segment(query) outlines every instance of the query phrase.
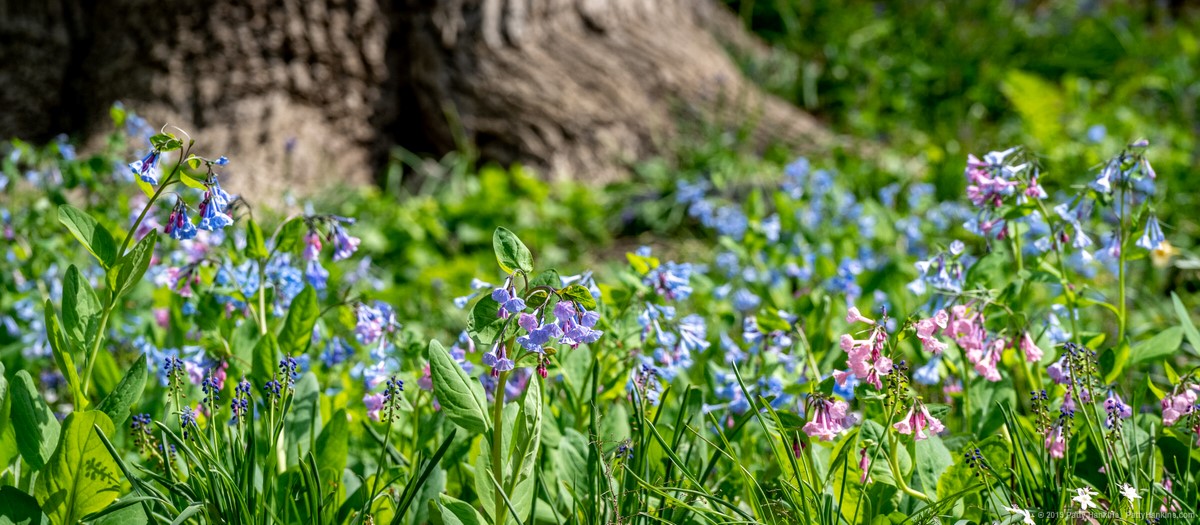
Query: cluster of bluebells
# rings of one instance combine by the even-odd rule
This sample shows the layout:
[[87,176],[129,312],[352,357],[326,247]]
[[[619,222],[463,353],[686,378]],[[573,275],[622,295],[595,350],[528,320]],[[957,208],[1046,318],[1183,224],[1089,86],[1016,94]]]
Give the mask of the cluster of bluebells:
[[399,371],[400,363],[397,358],[392,336],[401,328],[394,309],[385,302],[377,301],[371,304],[360,303],[355,306],[356,322],[354,330],[355,337],[359,344],[368,349],[369,360],[357,362],[351,371],[351,376],[362,380],[367,391],[371,391]]
[[641,301],[637,320],[641,328],[641,340],[654,351],[652,358],[644,357],[644,364],[655,367],[659,378],[669,381],[681,372],[690,368],[693,362],[693,355],[709,348],[706,325],[702,316],[691,314],[678,319],[675,305],[686,301],[693,292],[691,278],[695,268],[690,264],[671,261],[660,264],[652,257],[650,247],[641,247],[634,255],[650,267],[642,277],[642,282],[651,292]]
[[[188,214],[189,207],[182,196],[177,196],[175,204],[162,230],[176,240],[190,240],[195,238],[200,230],[215,232],[221,231],[234,222],[228,213],[232,197],[221,188],[217,175],[213,170],[213,166],[225,166],[228,162],[224,156],[215,161],[205,161],[209,171],[204,183],[205,190],[198,206],[200,219],[199,223],[193,223]],[[153,185],[158,185],[157,177],[149,180],[152,170],[136,165],[144,161],[138,161],[130,165],[130,169],[138,171],[143,181]],[[157,156],[148,157],[150,162],[156,162]]]

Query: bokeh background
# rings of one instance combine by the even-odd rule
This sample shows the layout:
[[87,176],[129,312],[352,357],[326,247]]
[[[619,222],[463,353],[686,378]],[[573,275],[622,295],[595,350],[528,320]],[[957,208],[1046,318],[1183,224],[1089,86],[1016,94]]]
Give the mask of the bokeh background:
[[[647,242],[686,252],[697,230],[674,200],[677,180],[706,177],[729,194],[781,176],[784,165],[802,155],[837,173],[862,199],[931,182],[939,199],[959,198],[963,193],[966,155],[1022,145],[1038,156],[1050,193],[1084,182],[1095,165],[1135,139],[1147,138],[1163,199],[1157,211],[1178,254],[1169,270],[1166,288],[1195,287],[1196,192],[1191,172],[1197,161],[1200,13],[1183,2],[1007,1],[888,2],[805,0],[400,0],[32,2],[2,0],[0,12],[0,136],[14,138],[4,173],[13,180],[37,166],[38,154],[67,147],[85,154],[111,146],[114,101],[152,127],[179,126],[211,152],[231,157],[224,184],[258,202],[285,210],[310,205],[361,218],[365,244],[397,265],[397,282],[465,282],[489,247],[491,229],[504,224],[547,252],[548,261],[610,256]],[[88,173],[64,173],[65,188],[89,185]],[[146,146],[130,143],[129,159]]]

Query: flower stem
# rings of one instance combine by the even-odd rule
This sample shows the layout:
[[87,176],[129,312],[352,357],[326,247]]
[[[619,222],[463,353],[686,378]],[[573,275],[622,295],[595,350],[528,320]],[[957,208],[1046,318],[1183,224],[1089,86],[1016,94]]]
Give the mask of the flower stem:
[[[95,339],[85,358],[86,362],[81,392],[84,397],[88,396],[90,381],[98,352],[104,338],[103,334],[109,320],[118,300],[118,290],[111,290],[97,327]],[[178,173],[182,164],[182,159],[186,158],[190,152],[191,143],[180,157],[172,171],[162,182],[148,201],[126,235],[119,250],[116,252],[118,261],[124,258],[124,254],[137,230],[151,208]],[[87,399],[75,400],[81,406],[86,406]]]
[[494,496],[494,512],[493,517],[494,523],[502,524],[506,521],[504,513],[504,496],[502,492],[504,481],[504,475],[502,461],[503,421],[503,413],[504,395],[508,372],[499,373],[493,396],[494,397],[492,419],[492,427],[493,428],[491,458],[493,477],[495,481]]

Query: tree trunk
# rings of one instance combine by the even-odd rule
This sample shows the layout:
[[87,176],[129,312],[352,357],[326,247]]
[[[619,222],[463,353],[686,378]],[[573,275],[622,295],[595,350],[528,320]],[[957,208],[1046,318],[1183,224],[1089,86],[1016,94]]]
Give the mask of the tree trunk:
[[827,149],[838,141],[808,115],[760,91],[743,78],[721,44],[757,53],[763,49],[716,0],[227,0],[204,2],[131,0],[35,2],[0,0],[0,119],[0,135],[45,140],[61,131],[93,135],[106,129],[107,107],[119,99],[156,125],[169,124],[188,130],[207,154],[231,157],[229,187],[274,196],[287,187],[312,192],[334,181],[365,182],[384,165],[393,146],[435,155],[470,146],[485,160],[526,163],[556,177],[609,181],[627,175],[630,163],[664,151],[684,124],[709,123],[749,130],[757,142],[781,141],[802,150]]

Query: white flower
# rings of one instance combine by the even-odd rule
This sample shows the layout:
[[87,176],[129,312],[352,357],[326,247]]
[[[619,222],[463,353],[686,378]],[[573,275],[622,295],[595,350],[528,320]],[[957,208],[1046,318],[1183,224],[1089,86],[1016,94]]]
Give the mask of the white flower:
[[1010,512],[1010,515],[1018,515],[1023,517],[1021,523],[1027,525],[1036,525],[1029,511],[1013,506],[1015,507],[1005,507],[1006,510]]
[[1098,494],[1087,487],[1076,489],[1077,495],[1071,499],[1079,504],[1081,510],[1085,511],[1091,508],[1098,508],[1098,506],[1093,502],[1092,497]]
[[1140,499],[1141,497],[1138,493],[1137,489],[1132,486],[1128,484],[1124,484],[1121,488],[1121,494],[1126,498],[1132,501]]

